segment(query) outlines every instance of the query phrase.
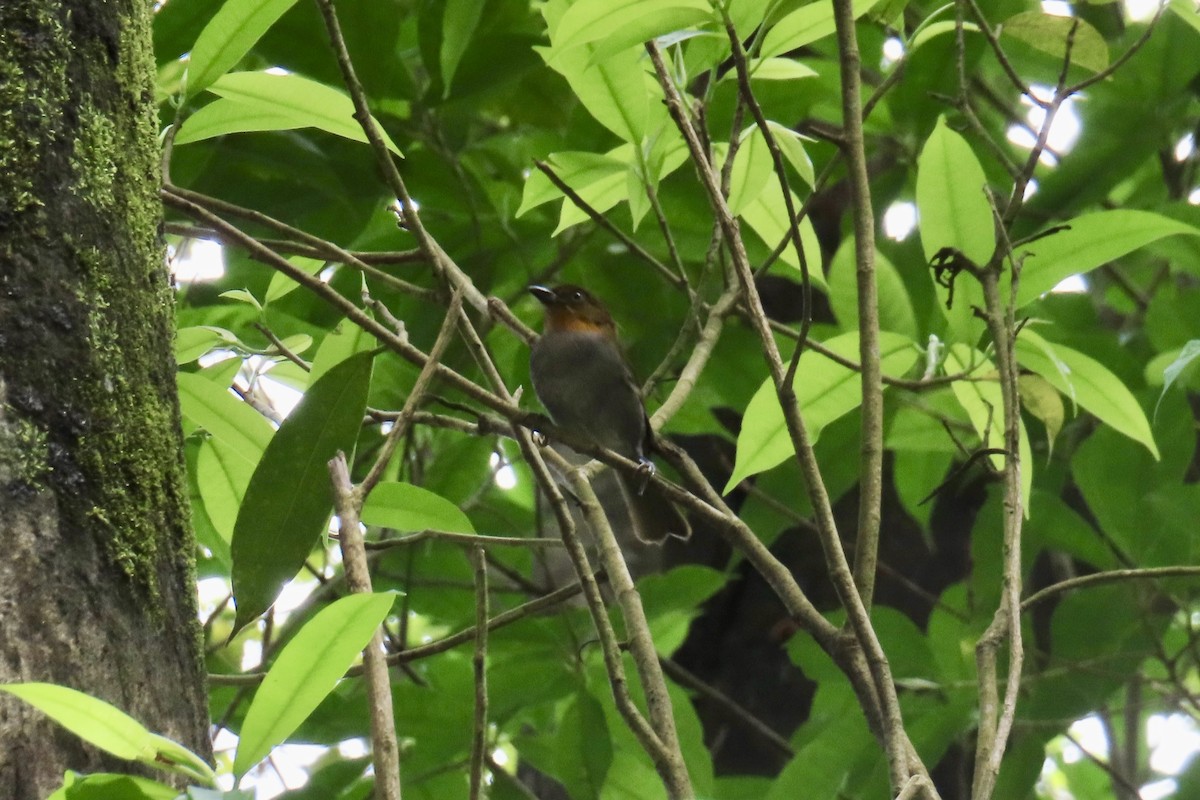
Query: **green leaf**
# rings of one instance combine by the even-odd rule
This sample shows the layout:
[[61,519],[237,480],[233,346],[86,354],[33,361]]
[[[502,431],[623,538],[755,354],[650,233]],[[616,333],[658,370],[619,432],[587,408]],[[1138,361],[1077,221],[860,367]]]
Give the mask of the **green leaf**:
[[568,706],[558,726],[558,730],[554,776],[566,787],[574,800],[600,799],[613,759],[613,744],[603,710],[598,700],[585,690],[580,690]]
[[377,346],[377,342],[373,335],[368,333],[356,324],[346,319],[333,328],[322,341],[313,360],[308,378],[308,386],[312,385],[331,368],[356,354],[369,352]]
[[234,133],[289,130],[307,127],[307,123],[292,113],[248,104],[240,100],[218,98],[187,117],[175,137],[174,144],[185,144]]
[[[625,142],[640,144],[648,128],[650,95],[648,81],[639,53],[632,49],[616,53],[600,63],[590,64],[587,48],[575,48],[565,51],[555,51],[544,48],[537,48],[549,65],[565,77],[577,98],[594,118]],[[657,116],[665,118],[666,110],[659,104],[656,111]]]
[[[995,229],[992,210],[985,194],[986,176],[966,140],[947,126],[945,118],[941,117],[927,141],[919,157],[916,190],[920,232],[925,258],[929,263],[941,249],[949,247],[959,251],[974,264],[982,266],[989,260],[995,248]],[[968,276],[960,276],[960,282]]]
[[219,296],[249,305],[261,313],[262,306],[254,295],[248,291],[243,289],[235,289],[221,292]]
[[248,486],[262,451],[245,452],[237,449],[220,439],[212,438],[201,443],[196,466],[199,492],[204,504],[204,509],[212,525],[227,545],[231,542],[238,514]]
[[1162,374],[1163,388],[1155,409],[1155,418],[1164,396],[1183,371],[1200,355],[1200,340],[1189,340],[1172,362],[1163,369]]
[[222,75],[235,66],[274,23],[295,4],[296,0],[226,0],[198,36],[188,59],[187,94],[192,97],[207,88]]
[[[911,39],[908,45],[908,51],[909,55],[920,47],[939,35],[954,32],[958,24],[952,20],[942,20],[920,28]],[[962,27],[965,32],[979,32],[979,26],[970,22],[964,22]]]
[[[559,152],[551,155],[545,160],[561,180],[586,199],[597,195],[598,191],[594,187],[602,184],[606,187],[622,185],[632,153],[632,147],[623,146],[628,158],[617,158],[610,154],[601,154],[586,152]],[[517,218],[542,204],[563,197],[562,193],[540,170],[531,172],[524,186],[522,202],[516,213]]]
[[239,343],[237,337],[229,331],[219,327],[211,326],[194,326],[177,329],[175,343],[175,353],[176,363],[181,365],[189,363],[198,359],[212,350],[226,345]]
[[121,759],[136,761],[152,757],[154,753],[149,731],[139,722],[121,710],[104,701],[70,688],[47,683],[32,682],[0,684],[0,690],[8,693],[37,708],[60,725],[90,744]]
[[216,786],[216,775],[201,758],[180,745],[151,732],[135,719],[109,703],[74,689],[49,683],[30,682],[0,684],[0,689],[35,707],[63,727],[90,744],[117,757],[162,769],[182,773]]
[[[1143,444],[1158,460],[1159,452],[1148,421],[1139,403],[1125,385],[1103,364],[1079,352],[1060,344],[1050,344],[1027,327],[1021,331],[1016,344],[1017,359],[1022,366],[1040,375],[1058,390],[1071,397],[1101,421],[1121,433]],[[1053,352],[1053,360],[1046,355]]]
[[[1095,28],[1078,16],[1068,17],[1033,11],[1016,14],[1004,21],[1000,27],[1002,37],[1009,37],[1021,41],[1042,52],[1059,59],[1066,57],[1068,40],[1071,40],[1070,55],[1071,63],[1093,72],[1099,72],[1109,65],[1108,48],[1102,36]],[[1075,27],[1073,38],[1071,31]]]
[[276,432],[254,472],[237,519],[231,546],[233,558],[232,582],[237,608],[235,632],[269,608],[283,584],[298,572],[325,526],[332,505],[327,463],[339,451],[352,453],[366,405],[372,360],[369,352],[350,357],[328,371],[305,394],[301,402]]
[[217,384],[200,374],[190,373],[177,373],[177,382],[180,401],[181,413],[193,423],[230,446],[252,464],[257,464],[259,455],[268,447],[273,435],[271,425],[257,412],[230,393],[226,387]]
[[561,54],[585,44],[593,44],[591,57],[593,64],[617,52],[637,46],[663,35],[713,20],[713,11],[708,0],[579,0],[566,11],[552,31],[553,60]]
[[[283,272],[276,271],[273,274],[263,301],[264,306],[280,299],[300,287],[300,284]],[[290,256],[286,260],[299,269],[310,275],[317,275],[327,264],[326,260],[297,256]]]
[[730,186],[728,203],[731,213],[737,215],[751,203],[757,200],[765,189],[768,181],[776,180],[773,169],[773,162],[765,138],[756,126],[751,126],[741,133],[739,148],[736,153],[730,176]]
[[60,789],[46,800],[150,800],[175,800],[179,795],[178,791],[167,785],[149,779],[131,775],[108,773],[94,773],[84,776],[77,773],[68,772]]
[[464,55],[467,51],[482,16],[486,0],[444,0],[444,13],[441,30],[442,38],[439,56],[439,61],[443,86],[443,97],[449,97],[453,78]]
[[1082,274],[1164,237],[1180,234],[1200,236],[1200,229],[1159,214],[1137,210],[1106,210],[1080,216],[1069,221],[1067,228],[1017,248],[1017,258],[1021,266],[1016,305],[1022,306],[1048,291],[1064,279],[1076,274]]
[[1048,456],[1052,455],[1054,442],[1063,425],[1065,413],[1061,395],[1048,381],[1038,375],[1020,375],[1018,381],[1018,387],[1023,407],[1041,421],[1046,429],[1048,444]]
[[[912,303],[902,277],[894,265],[880,252],[876,250],[874,258],[878,297],[878,315],[881,329],[901,334],[915,341],[918,336],[918,327]],[[853,238],[846,238],[830,263],[828,279],[829,300],[840,327],[845,330],[858,328],[857,276],[855,244]]]
[[[776,56],[802,47],[834,33],[836,29],[833,14],[833,6],[829,3],[810,3],[788,14],[769,30],[763,41],[760,56],[764,58]],[[879,0],[853,0],[853,12],[855,19],[866,13]]]
[[[970,380],[957,380],[952,383],[953,393],[967,414],[984,447],[1004,449],[1005,445],[1004,416],[1002,393],[995,367],[983,354],[962,343],[951,345],[948,349],[944,368],[951,373],[965,372],[973,364]],[[1019,421],[1019,457],[1022,502],[1025,517],[1029,516],[1029,500],[1032,487],[1033,465],[1028,437],[1023,421]],[[1004,470],[1006,456],[1002,454],[992,454],[987,457],[997,471]]]
[[269,754],[272,748],[286,739],[312,712],[332,690],[370,640],[391,609],[395,595],[389,593],[352,594],[337,600],[313,616],[281,651],[255,694],[240,731],[238,748],[232,771],[238,778]]
[[[774,467],[793,455],[792,445],[772,381],[768,378],[759,388],[747,407],[738,439],[735,468],[723,492],[728,493],[747,477]],[[861,401],[859,374],[816,353],[804,353],[793,386],[812,442],[816,443],[824,427],[860,405]],[[907,337],[887,332],[880,332],[880,362],[883,373],[894,377],[903,376],[916,362],[920,354]],[[859,358],[859,338],[857,330],[834,337],[822,344],[837,354],[856,362]]]
[[767,123],[784,157],[792,166],[804,181],[811,187],[815,184],[815,174],[812,162],[806,151],[802,142],[804,137],[795,131],[769,119]]
[[[819,76],[817,72],[801,62],[791,58],[780,58],[774,57],[756,59],[750,63],[749,70],[752,79],[778,81],[794,80]],[[730,70],[725,77],[731,79],[736,79],[736,74],[735,70]]]
[[[225,74],[208,87],[210,91],[228,100],[254,109],[254,115],[239,117],[248,130],[267,130],[285,128],[312,127],[359,142],[368,142],[367,136],[354,118],[354,105],[347,95],[327,85],[293,74],[278,75],[265,72],[237,72]],[[237,115],[223,108],[219,117],[216,111],[202,118],[203,125],[195,133],[190,130],[191,119],[185,121],[175,140],[176,144],[199,140],[215,134],[210,132],[229,126]],[[402,153],[387,134],[380,131],[389,149],[397,155]]]
[[[782,188],[777,181],[767,181],[758,197],[747,204],[740,215],[762,241],[770,248],[776,247],[787,235],[790,243],[782,250],[779,260],[799,272],[800,264],[796,251],[790,240],[787,207],[783,200]],[[801,241],[809,268],[810,281],[813,287],[827,291],[825,279],[820,267],[820,245],[810,218],[807,214],[800,224]],[[798,210],[801,205],[797,197],[792,193],[793,207]]]
[[[1200,15],[1195,6],[1194,0],[1169,0],[1169,9],[1180,19],[1193,28],[1195,31],[1200,32]],[[1190,771],[1196,774],[1200,778],[1200,761],[1194,761]]]
[[397,482],[382,482],[375,487],[364,503],[361,514],[364,524],[394,529],[401,532],[415,532],[430,529],[474,534],[474,528],[466,515],[457,505],[430,491],[412,484]]

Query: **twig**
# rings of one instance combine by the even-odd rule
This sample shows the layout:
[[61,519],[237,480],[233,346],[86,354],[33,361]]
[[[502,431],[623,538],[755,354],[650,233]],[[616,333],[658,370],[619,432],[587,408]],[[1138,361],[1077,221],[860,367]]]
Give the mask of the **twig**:
[[385,180],[400,206],[400,212],[405,228],[415,236],[420,249],[440,276],[450,285],[463,289],[465,301],[481,313],[487,313],[487,300],[470,279],[439,245],[424,227],[414,202],[396,166],[391,153],[379,127],[371,115],[366,94],[357,76],[344,39],[332,0],[316,0],[322,16],[345,85],[355,107],[355,118],[366,135]]
[[269,327],[261,323],[256,323],[255,327],[268,339],[278,352],[305,372],[311,372],[312,368],[310,364],[302,359],[297,354],[287,347]]
[[477,546],[530,547],[562,547],[561,541],[553,539],[526,537],[508,537],[470,534],[428,529],[405,536],[377,541],[366,542],[366,549],[371,550],[388,550],[413,544],[430,539],[439,539],[459,544]]
[[[839,55],[843,117],[843,145],[851,188],[855,237],[859,347],[861,366],[861,428],[858,523],[853,577],[867,611],[872,605],[881,520],[883,437],[883,389],[880,366],[878,301],[874,262],[874,223],[866,158],[861,105],[861,60],[856,35],[854,11],[850,0],[833,0]],[[900,785],[906,774],[893,766],[893,787]]]
[[475,690],[473,733],[470,763],[469,796],[471,800],[481,800],[483,789],[483,769],[487,746],[487,722],[488,700],[486,662],[488,639],[489,598],[487,569],[483,548],[477,544],[471,550],[470,555],[475,581],[476,628],[474,653],[472,658]]
[[[385,800],[401,800],[399,755],[390,682],[384,654],[382,629],[377,627],[363,653],[363,669],[365,674],[371,724],[373,760],[377,795]],[[353,487],[344,454],[340,452],[328,464],[332,482],[336,510],[340,523],[339,542],[348,585],[353,593],[371,593],[372,587],[360,524],[361,495]]]
[[1020,605],[1021,613],[1026,612],[1036,605],[1052,597],[1072,590],[1110,583],[1131,580],[1144,580],[1174,577],[1193,577],[1200,576],[1200,566],[1173,566],[1168,567],[1114,570],[1070,578],[1041,589],[1025,598]]
[[[424,263],[424,255],[417,249],[398,251],[347,251],[359,261],[372,266]],[[284,239],[271,239],[259,237],[259,242],[279,253],[326,260],[328,255],[327,249]],[[168,233],[191,239],[218,239],[219,233],[211,229],[174,222],[166,222],[163,229]]]
[[[434,293],[430,290],[391,275],[359,259],[355,254],[319,237],[275,219],[266,214],[171,184],[165,184],[164,190],[219,214],[226,214],[267,228],[310,247],[314,252],[314,257],[345,264],[362,272],[400,291],[422,299],[434,299]],[[213,236],[224,243],[243,247],[252,258],[262,261],[257,250],[246,248],[240,240],[228,240],[226,227],[220,226],[211,226]],[[274,240],[258,240],[259,244],[269,250],[273,250],[270,244]],[[286,247],[278,252],[285,252],[296,247]]]
[[694,796],[675,725],[672,704],[642,602],[618,543],[602,507],[582,469],[574,468],[558,454],[551,450],[545,453],[558,470],[566,474],[596,543],[600,558],[621,609],[631,654],[643,688],[652,728],[661,745],[651,755],[670,797],[681,800]]
[[[897,785],[907,779],[911,748],[904,730],[890,667],[861,600],[839,538],[832,508],[804,423],[800,415],[793,387],[784,381],[785,370],[756,287],[739,228],[720,190],[719,182],[705,156],[699,138],[688,119],[681,96],[666,69],[657,43],[648,42],[645,46],[653,64],[670,113],[687,142],[693,162],[720,225],[755,328],[784,413],[786,425],[809,493],[830,575],[862,651],[858,655],[843,652],[834,640],[823,643],[850,677],[874,731],[884,744]],[[810,602],[787,608],[810,628],[826,623],[818,613],[819,622],[809,616]],[[786,605],[796,595],[781,596]]]

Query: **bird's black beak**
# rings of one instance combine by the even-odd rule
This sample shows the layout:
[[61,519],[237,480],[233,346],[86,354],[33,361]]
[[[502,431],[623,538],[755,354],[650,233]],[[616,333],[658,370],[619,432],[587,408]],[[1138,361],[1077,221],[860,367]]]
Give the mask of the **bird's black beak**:
[[529,293],[544,305],[550,305],[556,302],[556,295],[554,291],[546,286],[538,285],[529,286]]

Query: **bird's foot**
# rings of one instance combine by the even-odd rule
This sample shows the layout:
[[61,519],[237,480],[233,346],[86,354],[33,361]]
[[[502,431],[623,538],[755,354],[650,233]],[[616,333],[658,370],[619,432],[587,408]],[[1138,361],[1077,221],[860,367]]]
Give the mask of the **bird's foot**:
[[642,455],[638,460],[639,464],[638,471],[641,476],[640,482],[638,486],[638,495],[643,494],[650,480],[656,474],[656,468],[653,462]]

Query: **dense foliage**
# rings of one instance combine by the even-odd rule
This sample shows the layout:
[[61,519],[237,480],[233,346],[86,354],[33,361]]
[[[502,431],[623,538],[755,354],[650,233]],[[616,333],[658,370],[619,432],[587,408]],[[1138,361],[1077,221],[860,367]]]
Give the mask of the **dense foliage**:
[[[639,593],[622,594],[605,559],[610,612],[637,703],[652,669],[637,646],[637,607],[662,661],[674,726],[645,711],[668,752],[674,735],[697,797],[885,797],[909,790],[943,798],[1125,797],[1156,779],[1145,738],[1152,718],[1197,716],[1196,581],[1200,541],[1194,381],[1186,367],[1200,349],[1199,20],[1187,0],[1133,23],[1120,3],[1076,4],[1055,17],[1033,2],[852,2],[860,71],[828,4],[762,0],[338,1],[335,14],[372,117],[387,136],[368,145],[320,3],[169,0],[154,25],[167,163],[168,232],[181,265],[198,239],[224,242],[224,274],[179,285],[179,381],[202,584],[232,587],[206,617],[213,721],[242,737],[229,769],[241,776],[284,740],[331,746],[295,797],[366,797],[368,760],[341,756],[335,744],[370,735],[366,682],[341,676],[383,618],[404,793],[409,797],[465,797],[470,773],[485,773],[487,797],[662,797],[681,784],[612,698],[613,653],[583,603],[554,604],[444,650],[442,639],[576,581],[562,550],[421,533],[554,538],[584,489],[572,484],[566,507],[546,502],[523,430],[537,426],[524,329],[541,319],[530,283],[578,282],[609,302],[651,413],[712,484],[706,493],[680,455],[660,460],[661,471],[690,494],[694,539],[660,549],[624,542]],[[324,536],[334,504],[326,462],[342,449],[357,483],[390,448],[359,508],[368,542],[422,535],[403,545],[368,549],[374,596],[348,595],[338,543]],[[1100,720],[1109,752],[1073,759],[1061,734],[1080,717]],[[845,121],[844,65],[863,78],[861,140]],[[872,646],[854,611],[866,613],[891,670],[886,691],[860,655]],[[790,579],[847,636],[824,630],[786,590]],[[885,237],[883,218],[916,204],[918,229]],[[1200,789],[1196,762],[1161,789],[1186,798]],[[397,183],[380,167],[389,148],[410,197],[397,203]],[[1078,138],[1050,135],[1052,118],[1079,122]],[[798,339],[806,342],[790,396],[787,368]],[[878,288],[878,304],[858,302],[861,277]],[[447,372],[420,368],[435,343]],[[886,697],[894,691],[904,732],[892,727]],[[285,420],[285,386],[304,394]],[[849,604],[838,561],[859,595]],[[1074,293],[1049,291],[1080,274]],[[798,401],[804,431],[784,408]]]

